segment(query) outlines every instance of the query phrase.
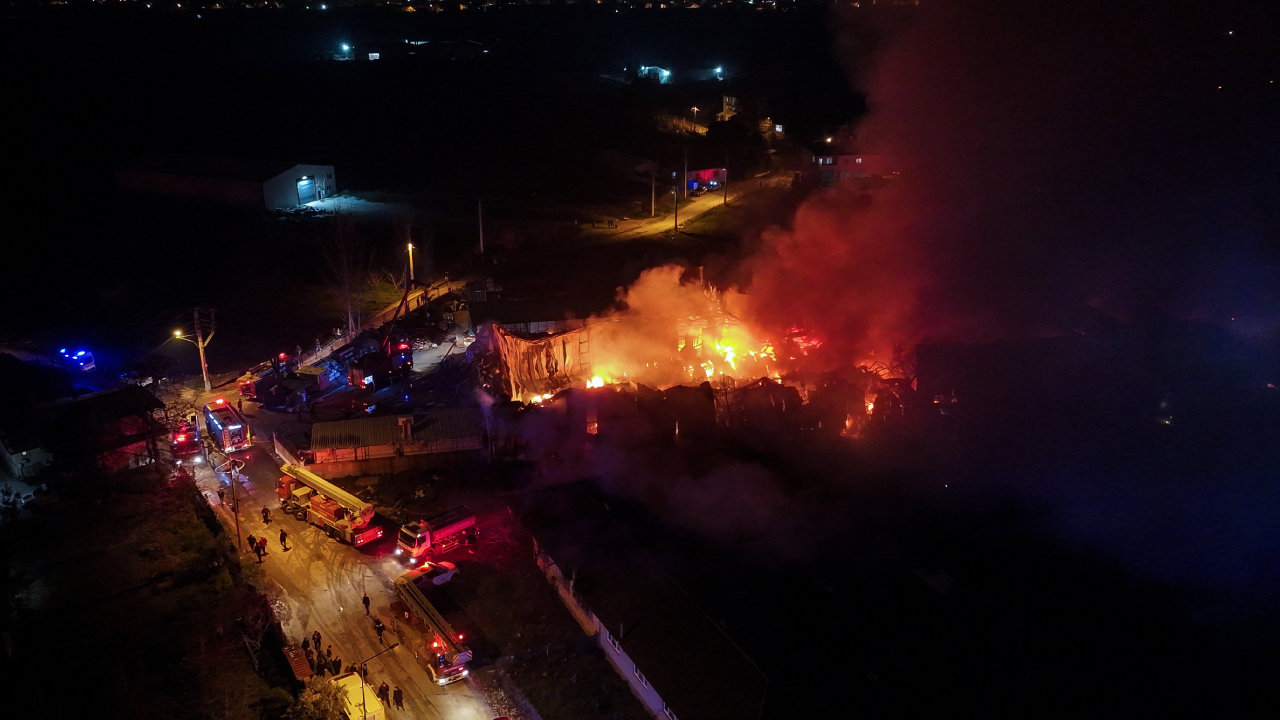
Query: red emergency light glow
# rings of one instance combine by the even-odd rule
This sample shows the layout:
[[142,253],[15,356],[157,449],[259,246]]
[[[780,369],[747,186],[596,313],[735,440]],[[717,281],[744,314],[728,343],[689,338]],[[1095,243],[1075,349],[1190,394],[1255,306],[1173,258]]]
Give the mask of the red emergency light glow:
[[403,350],[409,348],[409,345],[406,343],[401,343],[398,348]]
[[216,403],[220,405],[225,403],[225,400],[221,398],[220,398],[216,400]]
[[186,435],[179,435],[175,437],[175,442],[184,442],[186,439]]
[[287,358],[287,354],[282,352],[278,356],[280,360],[283,360]]
[[437,648],[439,647],[439,643],[434,641],[433,640],[432,646],[433,648]]
[[460,633],[459,635],[458,633],[458,640],[461,641],[464,639],[464,635]]

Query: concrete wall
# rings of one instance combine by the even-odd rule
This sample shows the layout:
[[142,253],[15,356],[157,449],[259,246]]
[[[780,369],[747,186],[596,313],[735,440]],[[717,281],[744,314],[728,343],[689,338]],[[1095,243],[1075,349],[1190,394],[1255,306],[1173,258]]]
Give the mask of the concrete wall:
[[643,673],[622,648],[595,614],[575,596],[570,585],[554,561],[540,549],[535,538],[535,560],[555,589],[566,607],[588,635],[595,637],[607,660],[621,679],[625,682],[651,715],[658,720],[678,720],[660,696],[644,678]]
[[288,171],[268,180],[262,184],[262,196],[266,208],[271,209],[294,207],[298,205],[297,181],[304,176],[314,177],[316,181],[316,188],[325,198],[336,192],[336,181],[333,166],[323,166],[299,164]]

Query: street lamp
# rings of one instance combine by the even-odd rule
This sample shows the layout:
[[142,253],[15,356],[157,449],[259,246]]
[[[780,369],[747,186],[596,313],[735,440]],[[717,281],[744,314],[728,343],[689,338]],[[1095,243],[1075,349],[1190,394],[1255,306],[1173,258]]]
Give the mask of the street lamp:
[[407,244],[408,249],[409,277],[411,282],[415,280],[414,272],[413,251],[414,247],[411,242]]
[[696,124],[697,113],[699,112],[699,108],[696,107],[696,106],[692,107],[692,109],[694,122],[695,126]]
[[209,309],[211,328],[208,338],[204,337],[200,316],[200,308],[195,308],[194,313],[196,336],[194,340],[184,334],[181,329],[174,330],[173,334],[175,338],[193,343],[198,347],[204,383],[206,392],[211,392],[211,387],[205,354],[205,348],[211,340],[216,330],[216,311]]
[[376,654],[357,664],[357,673],[361,678],[361,705],[363,717],[362,720],[367,720],[367,709],[365,693],[366,679],[363,672],[361,671],[366,663],[396,647],[401,643],[397,642]]

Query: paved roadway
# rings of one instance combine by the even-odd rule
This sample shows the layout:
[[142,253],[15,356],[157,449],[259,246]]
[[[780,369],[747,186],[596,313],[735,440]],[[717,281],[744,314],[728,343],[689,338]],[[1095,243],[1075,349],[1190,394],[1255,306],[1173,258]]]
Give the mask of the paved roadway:
[[[601,226],[592,229],[589,224],[580,227],[586,232],[596,235],[608,236],[609,240],[630,240],[663,234],[674,229],[674,218],[670,214],[654,218],[642,217],[625,220],[617,220],[615,229],[606,229]],[[731,182],[729,188],[729,200],[736,203],[740,201],[749,202],[750,195],[756,191],[768,187],[790,187],[790,177],[772,177],[770,178],[753,178],[737,183]],[[724,204],[723,192],[710,192],[705,195],[689,200],[687,204],[681,207],[679,214],[681,226]]]
[[[324,645],[330,645],[344,665],[357,663],[383,650],[361,605],[362,594],[369,593],[372,615],[382,618],[388,629],[384,636],[388,645],[395,641],[389,607],[394,595],[392,582],[402,569],[391,557],[337,543],[318,529],[281,512],[273,492],[279,468],[274,457],[260,444],[248,454],[236,454],[247,461],[241,484],[236,491],[241,501],[240,526],[241,541],[248,534],[268,537],[268,553],[261,568],[291,610],[284,631],[291,642],[299,643],[318,628]],[[382,681],[405,692],[405,711],[392,709],[388,717],[430,720],[488,720],[495,716],[483,698],[466,680],[440,689],[418,665],[410,649],[402,645],[370,662],[369,684],[375,689]],[[196,481],[234,533],[229,478],[200,466]],[[371,545],[388,554],[393,547],[393,527],[383,527],[388,537]],[[290,551],[283,551],[278,539],[281,527],[288,531]],[[263,524],[260,511],[265,505],[273,510],[269,527]],[[217,487],[226,490],[226,504],[219,503]]]

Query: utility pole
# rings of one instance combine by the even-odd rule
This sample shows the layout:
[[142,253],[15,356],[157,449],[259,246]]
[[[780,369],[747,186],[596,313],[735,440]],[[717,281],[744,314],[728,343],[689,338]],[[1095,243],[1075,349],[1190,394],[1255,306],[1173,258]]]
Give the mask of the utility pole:
[[239,514],[238,499],[236,491],[238,483],[238,470],[233,464],[231,470],[232,505],[235,522],[237,541],[237,548],[238,552],[242,552],[242,545],[239,521]]
[[724,193],[724,197],[722,205],[727,205],[727,195],[728,191],[727,187],[728,183],[728,172],[727,168],[728,162],[728,153],[726,153],[726,165],[724,169],[723,188]]
[[197,345],[199,352],[204,383],[206,393],[212,390],[209,377],[205,353],[205,348],[212,339],[216,331],[216,309],[208,309],[210,317],[210,330],[208,337],[204,337],[201,319],[201,309],[197,307],[193,310],[196,335],[195,341],[185,336],[182,330],[175,330],[173,334],[175,338],[187,341]]
[[656,169],[652,164],[650,168],[651,180],[651,218],[656,217]]
[[194,319],[197,336],[197,344],[199,351],[205,389],[207,393],[212,390],[208,372],[205,351],[206,343],[211,340],[216,329],[216,315],[214,310],[210,309],[211,323],[211,328],[208,340],[204,339],[200,316],[200,308],[194,308]]
[[484,252],[483,222],[482,201],[478,199],[479,236],[480,252],[483,256]]
[[367,720],[367,709],[364,686],[368,683],[364,682],[365,676],[363,669],[366,663],[385,653],[390,651],[397,647],[401,643],[397,642],[371,657],[361,662],[356,665],[357,673],[362,677],[361,688],[361,705],[363,713],[363,720]]
[[678,216],[678,203],[679,197],[677,188],[673,186],[673,195],[674,217],[674,230],[678,232],[679,225]]
[[688,163],[687,156],[687,144],[684,149],[684,162],[682,182],[684,190],[682,194],[687,199],[688,186],[687,177],[688,171],[687,167]]

